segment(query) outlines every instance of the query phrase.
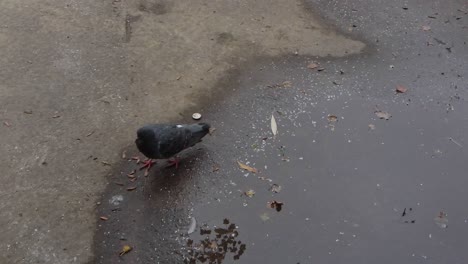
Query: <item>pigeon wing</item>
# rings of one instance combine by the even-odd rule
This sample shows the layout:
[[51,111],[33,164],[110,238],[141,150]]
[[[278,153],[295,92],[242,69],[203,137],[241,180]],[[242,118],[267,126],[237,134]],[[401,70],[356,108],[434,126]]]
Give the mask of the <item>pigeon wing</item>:
[[191,131],[184,126],[170,126],[160,132],[159,137],[159,153],[162,158],[169,158],[175,155],[185,149],[189,147],[188,143],[191,136]]

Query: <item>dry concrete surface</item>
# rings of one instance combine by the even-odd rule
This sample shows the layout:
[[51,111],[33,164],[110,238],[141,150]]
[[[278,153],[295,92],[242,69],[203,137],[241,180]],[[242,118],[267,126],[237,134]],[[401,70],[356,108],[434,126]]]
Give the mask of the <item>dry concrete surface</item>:
[[108,0],[104,1],[84,0],[23,0],[2,0],[0,4],[0,132],[2,140],[0,166],[0,222],[2,238],[0,242],[0,263],[86,263],[92,260],[92,246],[99,196],[108,183],[108,177],[113,165],[119,162],[123,149],[133,144],[135,129],[144,123],[183,120],[193,111],[222,95],[222,79],[236,74],[236,70],[257,58],[278,56],[290,54],[340,57],[361,52],[366,46],[361,42],[350,38],[325,25],[314,13],[314,6],[308,6],[301,1],[285,0],[274,1],[264,0],[251,1],[243,0],[174,0],[170,1],[146,0]]

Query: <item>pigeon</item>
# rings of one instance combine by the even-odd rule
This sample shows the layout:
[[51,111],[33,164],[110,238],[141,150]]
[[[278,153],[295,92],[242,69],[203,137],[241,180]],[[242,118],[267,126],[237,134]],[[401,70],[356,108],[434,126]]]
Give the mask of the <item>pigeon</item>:
[[[193,124],[157,124],[145,125],[137,130],[137,137],[135,143],[139,151],[149,159],[144,162],[144,166],[140,169],[147,168],[145,175],[154,163],[153,159],[169,159],[185,149],[191,147],[200,142],[205,135],[209,133],[210,125],[206,123],[197,123]],[[178,166],[178,160],[176,156],[173,161],[169,161],[174,165]]]

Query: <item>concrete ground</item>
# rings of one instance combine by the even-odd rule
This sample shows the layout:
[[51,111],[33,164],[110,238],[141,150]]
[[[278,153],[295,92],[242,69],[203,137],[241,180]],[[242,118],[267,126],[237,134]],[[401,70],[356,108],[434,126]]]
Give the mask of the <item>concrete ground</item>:
[[[0,120],[1,146],[0,224],[2,233],[0,263],[93,263],[99,261],[126,260],[115,256],[121,245],[114,241],[108,241],[114,248],[104,248],[99,217],[108,207],[108,195],[124,188],[115,184],[115,178],[131,167],[121,156],[125,149],[130,154],[136,153],[133,144],[135,130],[143,123],[175,121],[189,121],[190,113],[205,109],[228,94],[234,94],[241,72],[263,60],[273,60],[292,54],[333,58],[360,54],[366,46],[353,32],[341,33],[335,28],[326,24],[316,13],[321,5],[315,5],[301,1],[227,1],[180,1],[121,1],[29,0],[25,1],[5,0],[0,2]],[[225,156],[233,151],[231,145],[212,145],[213,149],[226,150]],[[139,243],[151,240],[153,235],[138,233],[142,236]],[[153,219],[164,219],[161,215],[146,211]],[[222,117],[213,117],[213,121],[221,128]],[[128,215],[122,210],[122,222],[130,221]],[[119,217],[110,217],[108,227],[119,226],[111,222]],[[139,258],[137,246],[130,257]],[[267,81],[272,84],[283,79],[278,77]],[[180,212],[185,218],[187,207],[181,207]],[[154,259],[154,255],[148,253],[144,258]],[[213,115],[219,108],[210,108]],[[148,196],[138,196],[142,201]],[[134,194],[141,194],[139,188]]]

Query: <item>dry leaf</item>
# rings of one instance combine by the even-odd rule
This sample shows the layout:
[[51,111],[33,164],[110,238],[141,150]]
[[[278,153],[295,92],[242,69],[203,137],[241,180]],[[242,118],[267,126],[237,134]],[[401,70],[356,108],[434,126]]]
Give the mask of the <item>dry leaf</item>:
[[306,67],[309,69],[315,69],[319,67],[319,65],[315,63],[311,62],[313,63],[311,63]]
[[11,127],[11,124],[9,122],[5,121],[4,120],[3,124],[8,127]]
[[376,128],[374,124],[369,124],[368,126],[370,130],[374,130]]
[[430,31],[431,29],[431,27],[429,26],[422,26],[422,30],[425,31]]
[[134,186],[133,187],[129,187],[128,186],[127,191],[132,191],[136,189],[138,187]]
[[212,167],[212,172],[215,172],[219,170],[220,168],[218,166],[214,165]]
[[271,127],[273,135],[275,135],[275,137],[278,133],[277,129],[277,125],[276,121],[274,117],[274,115],[272,115],[271,118]]
[[277,184],[273,184],[270,188],[269,190],[275,193],[279,193],[280,192],[282,188],[281,186]]
[[403,86],[399,85],[397,85],[396,90],[397,93],[405,93],[407,90],[407,88]]
[[209,134],[212,135],[216,129],[217,128],[211,127],[209,129]]
[[328,115],[328,121],[330,122],[334,122],[338,121],[338,117],[334,115]]
[[249,190],[243,193],[245,194],[245,195],[251,198],[255,195],[255,191],[253,190]]
[[253,173],[257,173],[258,171],[257,169],[244,164],[238,161],[237,161],[240,168],[248,171]]
[[56,115],[52,116],[52,118],[59,118],[61,116],[59,115]]
[[95,133],[94,129],[93,131],[92,131],[85,136],[88,137]]
[[187,232],[189,234],[193,233],[195,231],[197,224],[196,220],[192,215],[191,219],[191,223]]
[[124,159],[126,158],[126,151],[123,151],[122,154],[121,158],[122,156],[122,159]]
[[131,251],[132,249],[132,247],[128,245],[124,245],[120,253],[119,252],[119,256],[122,256],[127,253]]
[[375,111],[375,115],[381,119],[389,120],[391,117],[391,116],[388,112],[380,111]]
[[104,221],[107,221],[108,219],[109,218],[105,216],[101,216],[100,219]]
[[282,210],[282,207],[284,203],[280,202],[273,200],[275,201],[268,202],[268,205],[267,205],[269,208],[276,209],[277,212],[278,210],[278,212]]
[[24,113],[27,114],[33,114],[33,111],[31,110],[25,110]]
[[132,157],[131,160],[135,160],[136,164],[139,164],[140,163],[140,159],[137,155],[136,157]]
[[282,84],[282,87],[287,88],[288,88],[292,86],[292,82],[288,81],[284,81]]

